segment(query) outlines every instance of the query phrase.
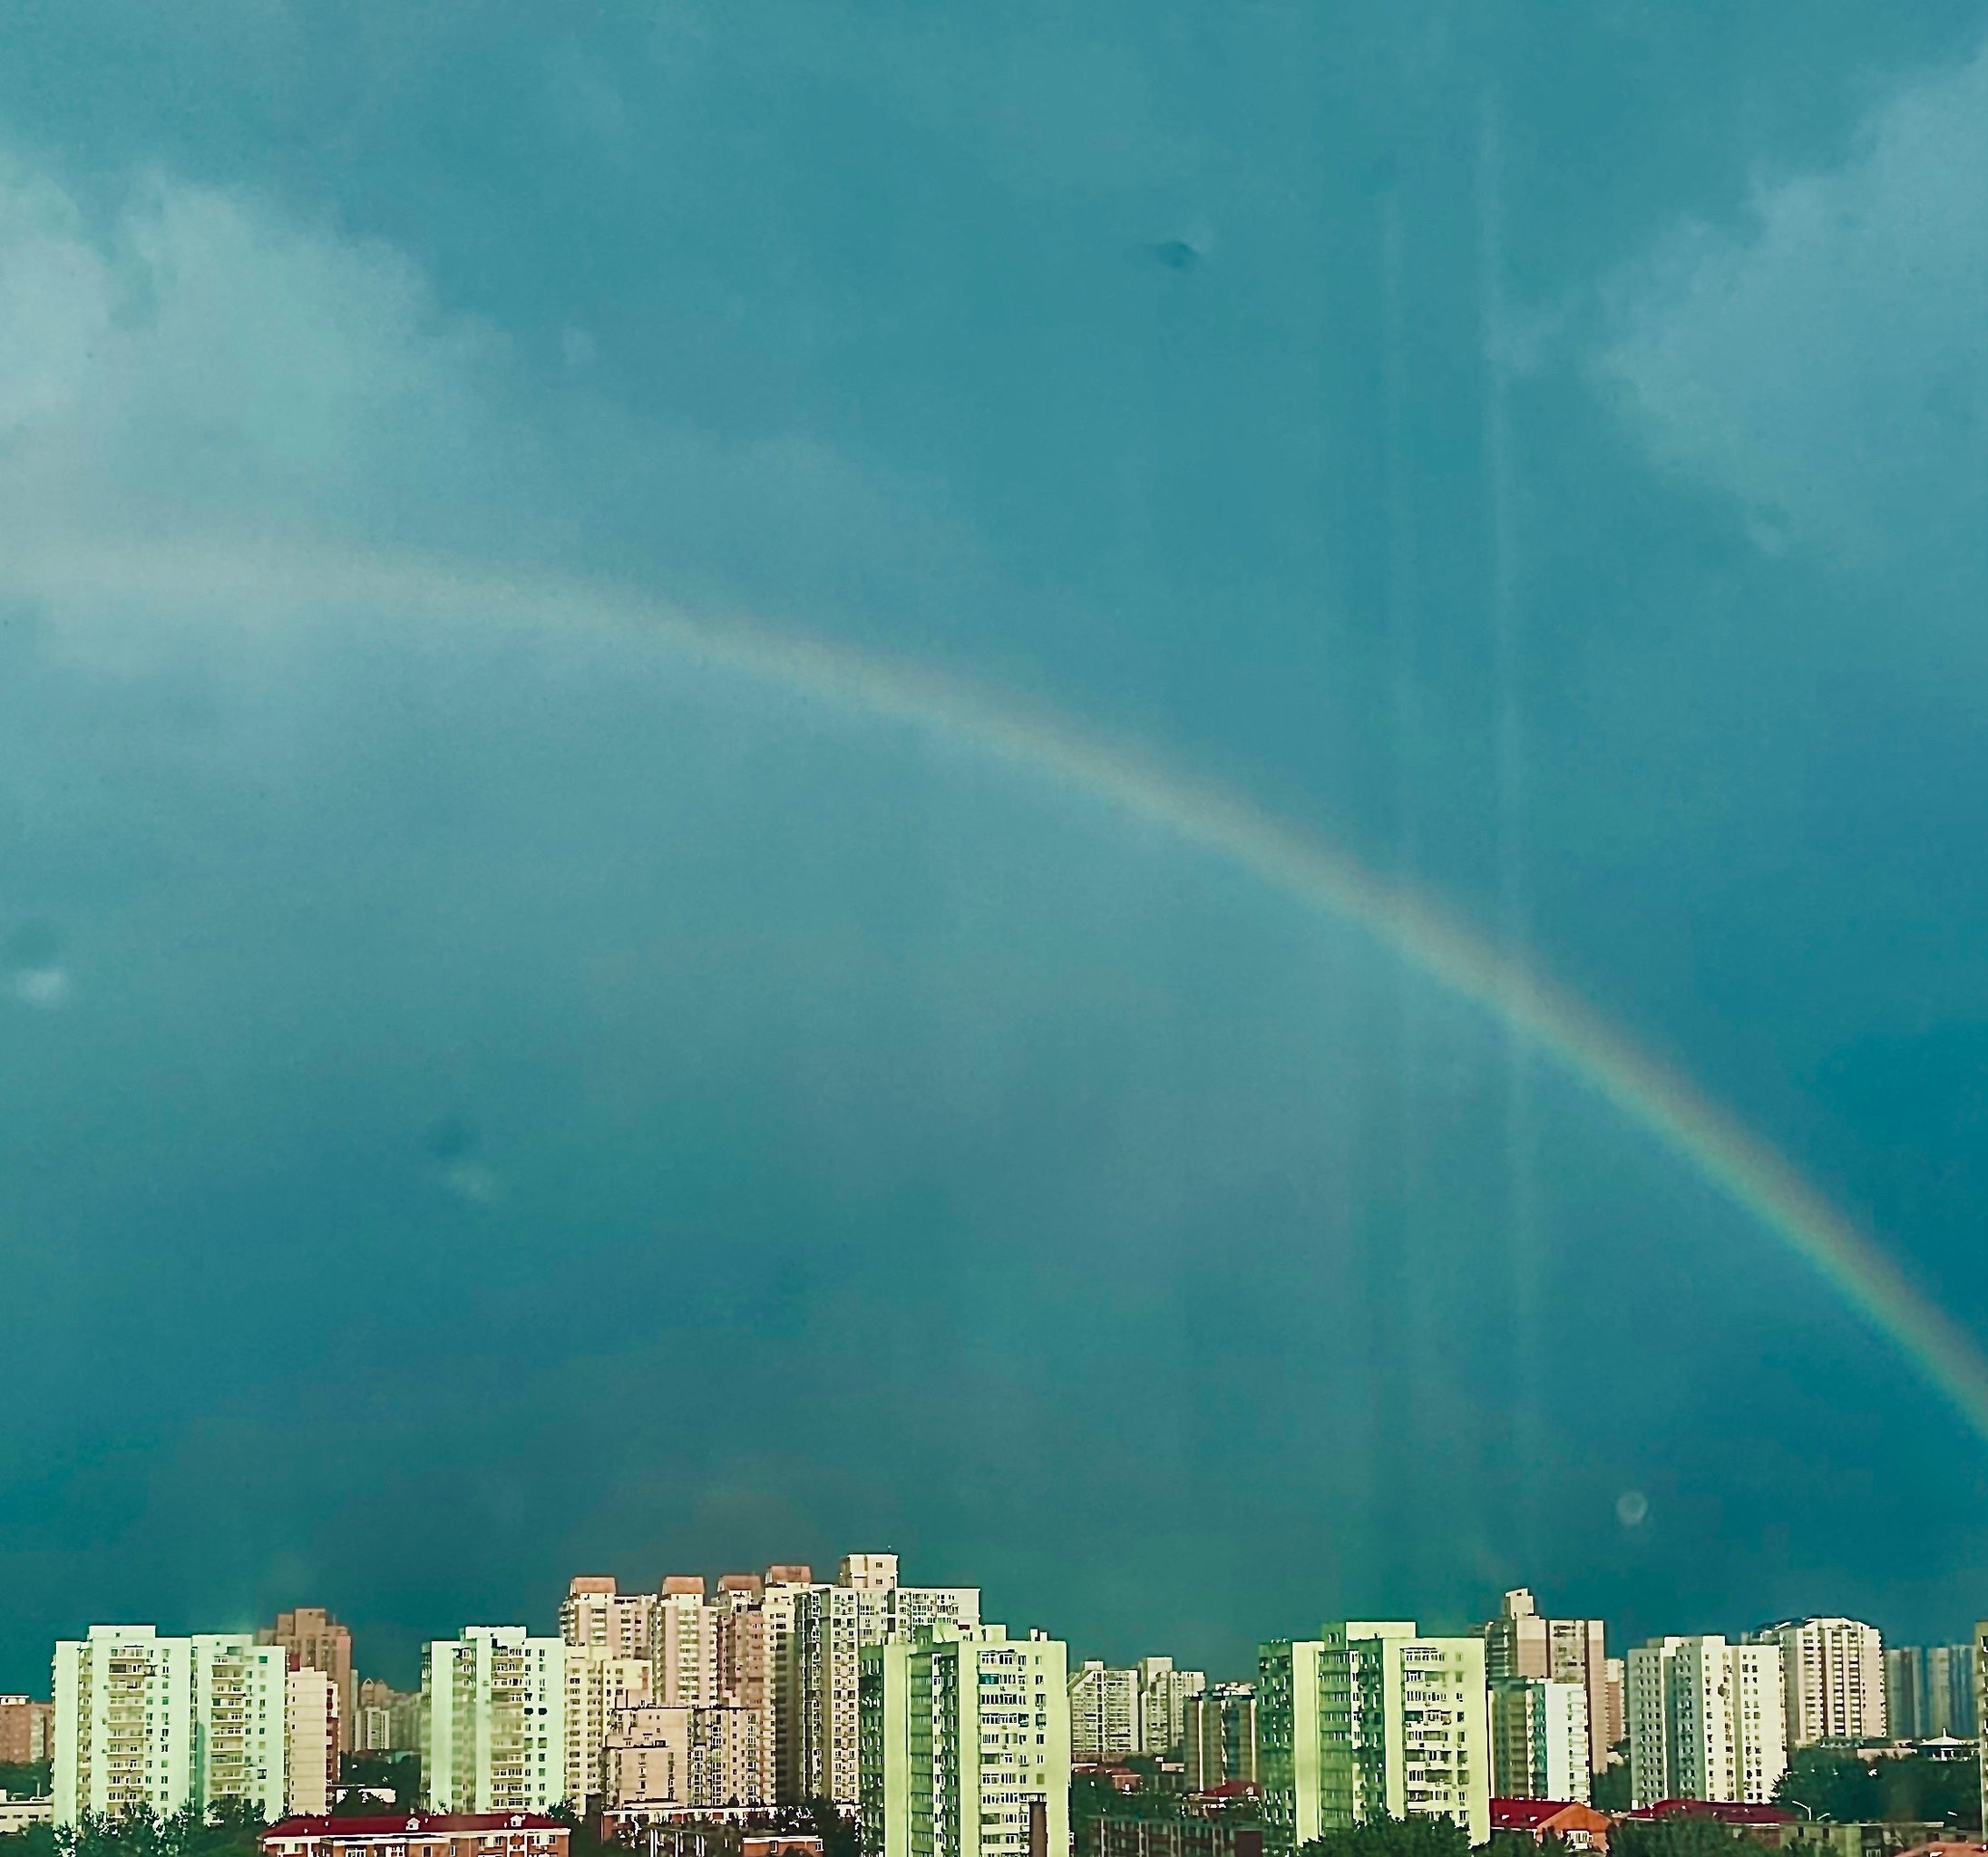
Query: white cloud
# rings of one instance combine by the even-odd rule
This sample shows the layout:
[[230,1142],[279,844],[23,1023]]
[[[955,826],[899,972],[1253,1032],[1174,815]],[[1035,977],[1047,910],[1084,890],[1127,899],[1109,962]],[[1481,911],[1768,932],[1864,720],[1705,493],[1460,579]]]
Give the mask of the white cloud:
[[225,510],[231,522],[393,534],[406,507],[492,483],[518,451],[485,409],[508,353],[501,338],[469,318],[442,316],[415,271],[390,250],[302,227],[250,199],[155,176],[141,182],[105,231],[93,230],[63,190],[45,178],[0,165],[0,496],[8,527],[91,530],[108,523],[151,531]]
[[39,1010],[49,1011],[58,1010],[69,1003],[73,989],[71,976],[64,967],[51,966],[18,968],[8,976],[7,991],[18,1004]]
[[[8,563],[84,561],[111,543],[135,559],[153,542],[181,549],[298,543],[440,552],[485,564],[590,565],[604,554],[668,577],[662,591],[731,606],[767,598],[791,613],[816,584],[874,588],[876,569],[959,568],[971,544],[936,500],[854,464],[804,431],[757,433],[745,442],[623,413],[591,334],[568,330],[558,366],[534,380],[514,344],[482,320],[444,311],[420,270],[390,248],[300,222],[270,202],[152,173],[104,223],[93,222],[58,182],[0,158],[0,594],[54,585],[7,574]],[[121,662],[132,630],[125,614],[63,615],[73,642]]]
[[1937,571],[1955,559],[1978,567],[1988,489],[1988,64],[1986,51],[1968,63],[1904,89],[1867,117],[1846,161],[1832,170],[1756,181],[1742,228],[1681,226],[1610,287],[1613,332],[1598,363],[1603,378],[1657,457],[1734,494],[1762,547],[1808,546],[1871,566],[1914,554]]

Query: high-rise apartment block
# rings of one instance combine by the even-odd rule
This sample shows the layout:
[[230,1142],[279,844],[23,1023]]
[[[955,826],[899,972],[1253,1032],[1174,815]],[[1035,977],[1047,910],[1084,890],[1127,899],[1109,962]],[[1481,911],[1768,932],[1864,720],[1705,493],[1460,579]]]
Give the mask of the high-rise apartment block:
[[606,1765],[607,1750],[625,1713],[648,1705],[652,1697],[652,1666],[647,1657],[618,1657],[598,1644],[579,1649],[569,1643],[566,1657],[566,1750],[567,1775],[562,1796],[581,1811],[587,1801],[607,1795],[610,1790]]
[[315,1667],[298,1667],[287,1670],[286,1726],[288,1812],[294,1814],[324,1815],[331,1811],[336,1796],[342,1727],[339,1691],[334,1676]]
[[150,1626],[97,1626],[84,1638],[55,1645],[54,1784],[56,1823],[75,1823],[84,1812],[115,1817],[141,1807],[163,1816],[191,1804],[204,1810],[224,1800],[241,1800],[273,1820],[287,1804],[287,1656],[239,1633],[163,1638]]
[[1071,1761],[1066,1645],[1038,1634],[1012,1640],[999,1625],[960,1627],[942,1619],[862,1648],[860,1691],[860,1796],[862,1846],[869,1857],[1060,1857],[1069,1850],[1068,1800]]
[[1149,1657],[1139,1660],[1134,1667],[1138,1687],[1139,1752],[1157,1757],[1178,1757],[1184,1746],[1186,1698],[1206,1686],[1205,1672],[1175,1668],[1170,1657]]
[[413,1752],[420,1746],[421,1697],[418,1691],[402,1692],[377,1679],[363,1679],[358,1685],[358,1719],[352,1736],[355,1750],[367,1752]]
[[668,1706],[707,1706],[718,1703],[718,1613],[707,1602],[705,1580],[699,1576],[667,1576],[657,1598],[651,1626],[652,1691],[656,1702]]
[[1266,1851],[1287,1854],[1312,1839],[1382,1816],[1449,1817],[1476,1846],[1488,1841],[1491,1767],[1483,1638],[1423,1638],[1411,1621],[1334,1621],[1324,1625],[1317,1640],[1274,1640],[1260,1648],[1257,1694],[1258,1777],[1262,1789]]
[[1586,1688],[1581,1683],[1550,1678],[1495,1677],[1488,1679],[1495,1795],[1586,1804],[1592,1794]]
[[[560,1607],[560,1638],[580,1660],[569,1667],[569,1792],[593,1796],[612,1791],[604,1763],[618,1706],[744,1710],[754,1724],[749,1735],[725,1717],[727,1748],[750,1743],[774,1798],[790,1804],[822,1795],[853,1809],[859,1784],[857,1763],[858,1659],[862,1648],[935,1621],[978,1623],[979,1590],[903,1587],[893,1553],[847,1556],[834,1582],[817,1582],[807,1565],[777,1562],[760,1573],[728,1573],[711,1584],[699,1575],[670,1575],[654,1593],[623,1594],[609,1575],[573,1579]],[[629,1756],[643,1772],[664,1773],[675,1758],[675,1739],[633,1748]],[[647,1692],[638,1695],[630,1665],[638,1658],[648,1665]]]
[[773,1804],[770,1751],[762,1739],[763,1717],[757,1711],[727,1705],[693,1706],[648,1705],[622,1711],[604,1753],[605,1796],[609,1808],[627,1823],[648,1813],[765,1806]]
[[1087,1661],[1068,1679],[1074,1758],[1080,1762],[1115,1762],[1137,1753],[1172,1758],[1183,1750],[1187,1697],[1205,1687],[1204,1673],[1175,1669],[1169,1657],[1150,1657],[1127,1668],[1113,1668],[1097,1660]]
[[1844,1618],[1814,1618],[1775,1624],[1746,1636],[1748,1644],[1778,1644],[1782,1653],[1785,1733],[1790,1749],[1826,1740],[1882,1739],[1887,1735],[1884,1652],[1880,1632],[1874,1627]]
[[1925,1647],[1896,1647],[1885,1650],[1886,1731],[1891,1737],[1903,1739],[1974,1738],[1976,1731],[1973,1646],[1964,1643]]
[[1191,1794],[1208,1791],[1233,1781],[1256,1781],[1258,1774],[1256,1691],[1252,1683],[1226,1683],[1209,1686],[1188,1697],[1184,1704],[1184,1784]]
[[54,1747],[54,1704],[22,1695],[0,1695],[0,1765],[25,1765],[52,1759]]
[[579,1576],[572,1579],[559,1616],[561,1640],[575,1649],[598,1649],[613,1658],[648,1659],[650,1655],[650,1629],[658,1595],[649,1592],[620,1593],[612,1576]]
[[357,1697],[351,1631],[322,1608],[299,1608],[278,1614],[274,1625],[257,1633],[258,1643],[281,1647],[287,1655],[290,1669],[316,1669],[330,1676],[337,1690],[342,1753],[353,1751],[357,1712]]
[[1730,1645],[1720,1636],[1661,1638],[1628,1652],[1627,1662],[1632,1794],[1638,1807],[1669,1798],[1767,1804],[1787,1765],[1784,1675],[1779,1644]]
[[1622,1735],[1610,1736],[1604,1623],[1599,1619],[1551,1619],[1539,1614],[1532,1590],[1521,1588],[1504,1593],[1499,1616],[1484,1626],[1486,1676],[1500,1678],[1540,1678],[1580,1683],[1587,1696],[1590,1772],[1598,1774],[1607,1765],[1609,1750]]
[[1073,1760],[1083,1763],[1116,1762],[1140,1750],[1137,1674],[1131,1668],[1111,1668],[1101,1661],[1088,1660],[1067,1678]]
[[424,1648],[422,1677],[422,1783],[428,1807],[440,1813],[544,1812],[568,1797],[566,1647],[560,1639],[533,1638],[521,1627],[469,1627],[456,1639],[431,1643]]
[[[978,1588],[921,1588],[899,1585],[895,1554],[867,1554],[846,1557],[835,1585],[813,1585],[795,1592],[792,1650],[794,1675],[792,1697],[797,1772],[802,1796],[825,1798],[848,1810],[859,1802],[859,1678],[862,1650],[896,1639],[908,1641],[922,1628],[947,1625],[970,1629],[979,1623]],[[1057,1715],[1067,1721],[1065,1697],[1059,1694]]]

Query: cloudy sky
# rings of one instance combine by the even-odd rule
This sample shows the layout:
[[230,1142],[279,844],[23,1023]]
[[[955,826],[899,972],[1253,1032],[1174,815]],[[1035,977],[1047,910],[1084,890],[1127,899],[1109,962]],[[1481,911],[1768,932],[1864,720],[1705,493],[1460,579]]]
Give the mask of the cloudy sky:
[[1463,1621],[1520,1580],[1636,1636],[1842,1608],[1911,1639],[1964,1634],[1988,1577],[1988,1451],[1895,1346],[1647,1132],[1368,936],[1054,773],[605,613],[604,598],[943,677],[1236,793],[1443,906],[1696,1080],[1863,1224],[1958,1324],[1988,1336],[1988,57],[1973,7],[1812,5],[1804,23],[1621,0],[1567,13],[1437,4],[938,7],[854,0],[347,8],[278,0],[78,7],[17,6],[0,63],[0,1687],[39,1687],[53,1638],[113,1618],[212,1629],[320,1601],[356,1625],[363,1663],[404,1681],[419,1641],[472,1619],[545,1621],[571,1571],[656,1577],[894,1545],[911,1576],[983,1583],[990,1613],[1116,1657],[1165,1649],[1227,1673],[1336,1609]]

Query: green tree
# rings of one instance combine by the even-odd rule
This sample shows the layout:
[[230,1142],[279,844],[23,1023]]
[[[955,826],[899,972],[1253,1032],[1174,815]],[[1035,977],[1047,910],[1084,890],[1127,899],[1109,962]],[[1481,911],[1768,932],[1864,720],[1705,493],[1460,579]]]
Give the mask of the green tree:
[[52,1787],[52,1763],[45,1760],[33,1763],[0,1763],[0,1795],[19,1798],[42,1798],[49,1796]]
[[1619,1756],[1593,1777],[1591,1802],[1596,1810],[1614,1813],[1628,1812],[1633,1804],[1628,1744],[1624,1741],[1615,1745],[1611,1753]]
[[17,1833],[0,1835],[0,1857],[60,1857],[53,1825],[44,1823],[32,1825]]
[[1980,1759],[1940,1760],[1919,1755],[1876,1762],[1879,1804],[1874,1815],[1891,1821],[1943,1823],[1977,1833],[1981,1826]]
[[[1610,1834],[1610,1857],[1736,1857],[1733,1849],[1742,1834],[1716,1819],[1681,1814],[1659,1820],[1623,1820]],[[1750,1846],[1746,1857],[1753,1857]]]
[[832,1801],[818,1798],[806,1801],[804,1810],[813,1829],[822,1839],[823,1857],[858,1857],[860,1842],[856,1825],[853,1818],[842,1812]]
[[598,1834],[597,1821],[574,1807],[570,1802],[562,1802],[551,1809],[550,1816],[569,1828],[569,1857],[627,1857],[626,1846],[603,1841]]
[[1301,1846],[1300,1857],[1471,1857],[1467,1832],[1452,1819],[1418,1816],[1403,1819],[1380,1816],[1351,1828],[1334,1830]]
[[1478,1847],[1478,1857],[1570,1857],[1570,1847],[1558,1833],[1549,1833],[1536,1840],[1530,1832],[1505,1830],[1494,1831],[1486,1846]]
[[1776,1786],[1774,1797],[1777,1804],[1805,1811],[1812,1818],[1841,1823],[1864,1823],[1878,1818],[1881,1809],[1879,1783],[1867,1765],[1855,1755],[1815,1745],[1798,1748]]

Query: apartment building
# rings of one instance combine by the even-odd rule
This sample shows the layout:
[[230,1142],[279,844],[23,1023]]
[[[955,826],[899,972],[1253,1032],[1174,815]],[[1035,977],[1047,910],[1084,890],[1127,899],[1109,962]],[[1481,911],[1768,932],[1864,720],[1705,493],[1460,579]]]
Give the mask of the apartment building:
[[1273,1640],[1260,1647],[1257,1690],[1258,1777],[1262,1792],[1267,1851],[1287,1854],[1313,1838],[1379,1817],[1448,1817],[1463,1828],[1474,1846],[1488,1838],[1491,1765],[1483,1638],[1422,1637],[1413,1621],[1330,1621],[1313,1640]]
[[942,1619],[861,1649],[859,1794],[862,1847],[868,1857],[1059,1857],[1069,1850],[1068,1798],[1071,1755],[1066,1645],[1038,1633],[1015,1640],[999,1625],[962,1627]]
[[[860,1795],[858,1734],[860,1661],[862,1649],[895,1639],[908,1640],[922,1629],[944,1626],[970,1629],[979,1624],[979,1592],[978,1588],[906,1587],[899,1583],[896,1555],[875,1553],[845,1557],[835,1584],[803,1588],[794,1595],[792,1722],[800,1796],[826,1798],[847,1810],[856,1807]],[[1067,1720],[1067,1697],[1059,1694],[1057,1714]]]
[[570,1648],[599,1651],[611,1658],[647,1660],[651,1655],[650,1633],[658,1596],[652,1592],[620,1593],[613,1576],[578,1576],[572,1579],[560,1609],[560,1636]]
[[54,1703],[32,1698],[24,1695],[0,1695],[0,1765],[28,1765],[54,1758]]
[[1784,1621],[1746,1635],[1744,1643],[1778,1645],[1782,1654],[1785,1730],[1789,1749],[1826,1740],[1883,1739],[1887,1734],[1884,1648],[1877,1628],[1845,1618],[1826,1617]]
[[1722,1636],[1666,1637],[1629,1650],[1627,1659],[1632,1794],[1638,1808],[1669,1798],[1766,1804],[1788,1764],[1782,1654],[1778,1644],[1730,1645]]
[[1554,1619],[1539,1614],[1533,1591],[1521,1587],[1503,1594],[1499,1615],[1483,1626],[1488,1677],[1543,1679],[1579,1683],[1585,1690],[1589,1736],[1588,1757],[1591,1774],[1603,1771],[1621,1731],[1613,1735],[1604,1622],[1598,1619]]
[[287,1652],[290,1669],[316,1669],[330,1677],[337,1691],[342,1752],[354,1751],[358,1702],[350,1629],[322,1608],[299,1608],[278,1613],[273,1624],[256,1634],[258,1644],[278,1646]]
[[1539,1799],[1585,1804],[1590,1800],[1592,1781],[1586,1689],[1582,1683],[1551,1678],[1506,1677],[1488,1678],[1494,1796],[1506,1799]]
[[320,1815],[329,1813],[336,1803],[343,1726],[337,1681],[333,1675],[317,1667],[298,1667],[287,1671],[286,1720],[287,1788],[287,1811],[292,1814]]
[[423,1652],[421,1729],[422,1778],[425,1804],[435,1813],[542,1812],[568,1798],[566,1646],[560,1639],[532,1638],[523,1627],[467,1627],[458,1638],[427,1644]]
[[163,1638],[151,1626],[94,1626],[83,1639],[58,1642],[54,1655],[54,1738],[53,1781],[57,1824],[75,1824],[84,1812],[115,1817],[141,1808],[163,1816],[191,1804],[204,1810],[226,1799],[249,1803],[268,1820],[282,1815],[287,1802],[287,1654],[241,1633]]
[[652,1704],[622,1711],[605,1751],[606,1800],[610,1813],[622,1823],[653,1814],[768,1806],[773,1803],[771,1751],[763,1739],[764,1718],[758,1711],[730,1705],[687,1706]]
[[1205,1687],[1184,1700],[1184,1784],[1189,1793],[1206,1792],[1233,1781],[1255,1781],[1258,1775],[1256,1690],[1252,1683],[1226,1683]]

